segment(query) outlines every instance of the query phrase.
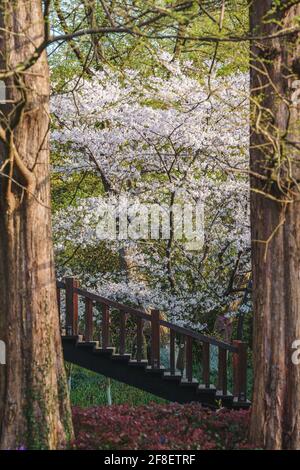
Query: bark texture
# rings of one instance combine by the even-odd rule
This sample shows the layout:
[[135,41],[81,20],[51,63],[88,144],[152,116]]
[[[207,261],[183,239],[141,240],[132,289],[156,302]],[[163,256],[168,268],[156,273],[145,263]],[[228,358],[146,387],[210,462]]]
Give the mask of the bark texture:
[[14,74],[5,80],[6,88],[6,104],[0,104],[0,166],[2,171],[0,180],[0,338],[5,340],[7,349],[7,365],[0,367],[0,449],[30,448],[53,449],[64,447],[72,436],[72,425],[60,336],[56,294],[51,225],[49,170],[49,74],[46,53],[42,55],[26,73],[17,73],[16,65],[31,56],[43,40],[45,32],[41,0],[1,0],[0,5],[0,71],[16,70]]
[[[254,391],[250,435],[252,442],[268,449],[300,449],[300,366],[292,363],[292,343],[300,337],[300,199],[299,194],[300,172],[300,156],[299,152],[300,132],[299,122],[300,105],[292,101],[295,83],[300,78],[299,55],[299,32],[271,39],[253,41],[251,51],[251,79],[252,117],[251,140],[251,211],[253,266],[254,326]],[[254,0],[250,7],[251,29],[254,36],[272,36],[297,26],[296,17],[300,15],[300,6],[288,1]]]

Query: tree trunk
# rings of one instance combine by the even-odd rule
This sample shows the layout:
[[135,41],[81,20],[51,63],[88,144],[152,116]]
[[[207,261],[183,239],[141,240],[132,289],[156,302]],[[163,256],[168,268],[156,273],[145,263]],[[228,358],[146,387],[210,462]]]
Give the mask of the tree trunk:
[[[267,40],[253,40],[251,51],[251,105],[252,109],[251,140],[251,211],[253,266],[254,335],[254,389],[250,436],[255,444],[270,449],[300,449],[300,366],[292,364],[293,342],[300,338],[300,204],[299,188],[300,176],[299,168],[300,105],[292,101],[294,81],[299,79],[299,34],[295,33]],[[279,32],[297,26],[295,17],[300,15],[300,5],[288,6],[291,2],[278,2],[278,6],[271,0],[253,0],[250,9],[252,35],[257,37],[275,35]]]
[[20,447],[49,449],[62,448],[73,435],[69,400],[61,345],[56,295],[51,226],[49,170],[49,145],[48,141],[49,125],[49,73],[45,52],[26,73],[17,73],[16,65],[31,56],[45,36],[41,0],[7,0],[0,4],[0,71],[16,70],[11,77],[5,79],[6,91],[6,104],[0,104],[0,166],[1,170],[0,179],[0,338],[6,342],[7,354],[7,366],[0,366],[0,449],[14,449]]

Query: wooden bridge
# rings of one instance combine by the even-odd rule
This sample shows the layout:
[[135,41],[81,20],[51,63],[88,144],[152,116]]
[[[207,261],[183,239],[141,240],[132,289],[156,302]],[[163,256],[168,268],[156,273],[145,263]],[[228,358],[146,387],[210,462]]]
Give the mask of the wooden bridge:
[[[251,405],[247,398],[247,345],[241,341],[234,341],[230,344],[176,325],[161,319],[159,310],[152,310],[151,314],[108,299],[80,288],[77,279],[67,277],[63,282],[57,281],[57,294],[62,330],[62,341],[65,360],[72,363],[146,391],[170,401],[182,403],[189,402],[199,402],[206,406],[213,408],[221,405],[230,408],[247,408]],[[168,368],[161,365],[161,328],[168,332],[169,352]],[[184,344],[184,370],[180,371],[176,367],[176,342],[179,338]],[[150,336],[149,356],[145,358],[144,347],[144,323],[148,321]],[[211,357],[210,350],[212,346],[218,348],[218,359],[217,374],[211,372]],[[135,352],[127,352],[129,340],[128,335],[135,329]],[[197,362],[197,356],[199,356],[201,379],[194,378],[193,368]],[[231,369],[232,391],[228,390],[229,369]],[[79,315],[79,307],[83,301],[83,315]],[[212,375],[216,375],[216,383],[212,383]]]

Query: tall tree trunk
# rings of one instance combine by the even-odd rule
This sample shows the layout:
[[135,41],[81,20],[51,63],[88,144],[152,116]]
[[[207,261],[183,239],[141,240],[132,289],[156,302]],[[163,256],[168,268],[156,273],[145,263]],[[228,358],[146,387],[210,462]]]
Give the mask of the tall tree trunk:
[[[292,101],[294,81],[300,78],[299,45],[299,33],[285,34],[278,38],[253,40],[251,51],[251,91],[252,113],[251,146],[251,215],[253,260],[254,342],[254,390],[250,436],[254,444],[271,449],[300,449],[300,366],[292,364],[293,342],[300,338],[300,200],[299,192],[300,172],[299,144],[300,140],[300,105]],[[250,7],[251,29],[253,35],[257,37],[274,35],[297,26],[296,17],[300,15],[300,5],[289,6],[290,1],[253,0]]]
[[49,125],[49,73],[45,52],[27,72],[18,74],[15,66],[32,55],[35,49],[43,40],[45,32],[41,0],[2,0],[0,7],[0,72],[16,70],[11,77],[5,79],[6,91],[6,104],[0,104],[0,166],[1,170],[0,179],[0,338],[6,342],[7,352],[7,365],[0,367],[0,449],[13,449],[18,447],[52,449],[63,447],[73,435],[70,408],[61,345],[56,295],[51,226],[49,170],[49,145],[48,141]]

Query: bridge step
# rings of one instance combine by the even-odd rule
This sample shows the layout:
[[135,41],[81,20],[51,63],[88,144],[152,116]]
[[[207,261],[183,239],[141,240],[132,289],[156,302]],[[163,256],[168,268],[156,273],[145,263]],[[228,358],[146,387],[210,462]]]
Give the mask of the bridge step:
[[171,372],[165,372],[163,376],[164,380],[171,381],[176,383],[180,383],[181,381],[182,376],[180,372],[176,372],[175,374],[171,374]]
[[221,402],[222,406],[227,407],[231,407],[234,399],[233,395],[229,392],[228,391],[226,395],[221,391],[217,390],[216,393],[215,398],[217,402]]
[[155,375],[156,376],[163,377],[164,374],[166,369],[164,368],[166,367],[161,366],[158,368],[154,368],[150,365],[149,364],[146,368],[146,372],[149,374]]
[[99,348],[99,341],[94,341],[88,342],[84,341],[82,342],[78,342],[77,347],[86,348],[94,349],[95,348]]
[[117,361],[123,363],[127,363],[129,362],[131,358],[131,354],[113,354],[111,357],[111,358],[113,361]]
[[199,386],[199,382],[195,379],[193,377],[192,381],[187,380],[189,379],[183,378],[182,377],[180,384],[181,387],[188,387],[194,389],[195,391],[196,392]]
[[115,355],[116,348],[112,347],[108,347],[110,348],[94,348],[93,354],[104,357],[111,357],[114,353]]
[[210,408],[216,408],[221,405],[228,408],[241,409],[248,409],[250,405],[249,401],[239,401],[230,394],[224,395],[221,391],[217,391],[213,384],[208,387],[194,379],[190,381],[183,377],[180,371],[171,374],[170,369],[162,366],[158,368],[153,368],[146,359],[139,361],[132,359],[131,354],[118,354],[115,347],[101,348],[98,341],[85,342],[80,334],[76,336],[66,336],[62,338],[66,360],[72,362],[81,366],[124,382],[144,390],[171,401],[176,401],[180,403],[193,402],[198,402]]
[[251,407],[251,402],[248,400],[244,401],[240,401],[236,396],[232,401],[231,408],[239,410],[240,409],[249,409],[250,405]]
[[81,335],[64,335],[66,336],[62,336],[62,340],[69,343],[76,345],[79,343],[81,343],[83,339],[83,336]]
[[131,359],[128,363],[129,366],[138,368],[143,369],[145,369],[149,364],[147,360],[143,360],[139,361]]
[[215,386],[211,384],[210,387],[208,387],[204,384],[199,384],[198,388],[197,389],[197,394],[199,397],[208,396],[214,396],[215,398],[216,392],[216,388]]

